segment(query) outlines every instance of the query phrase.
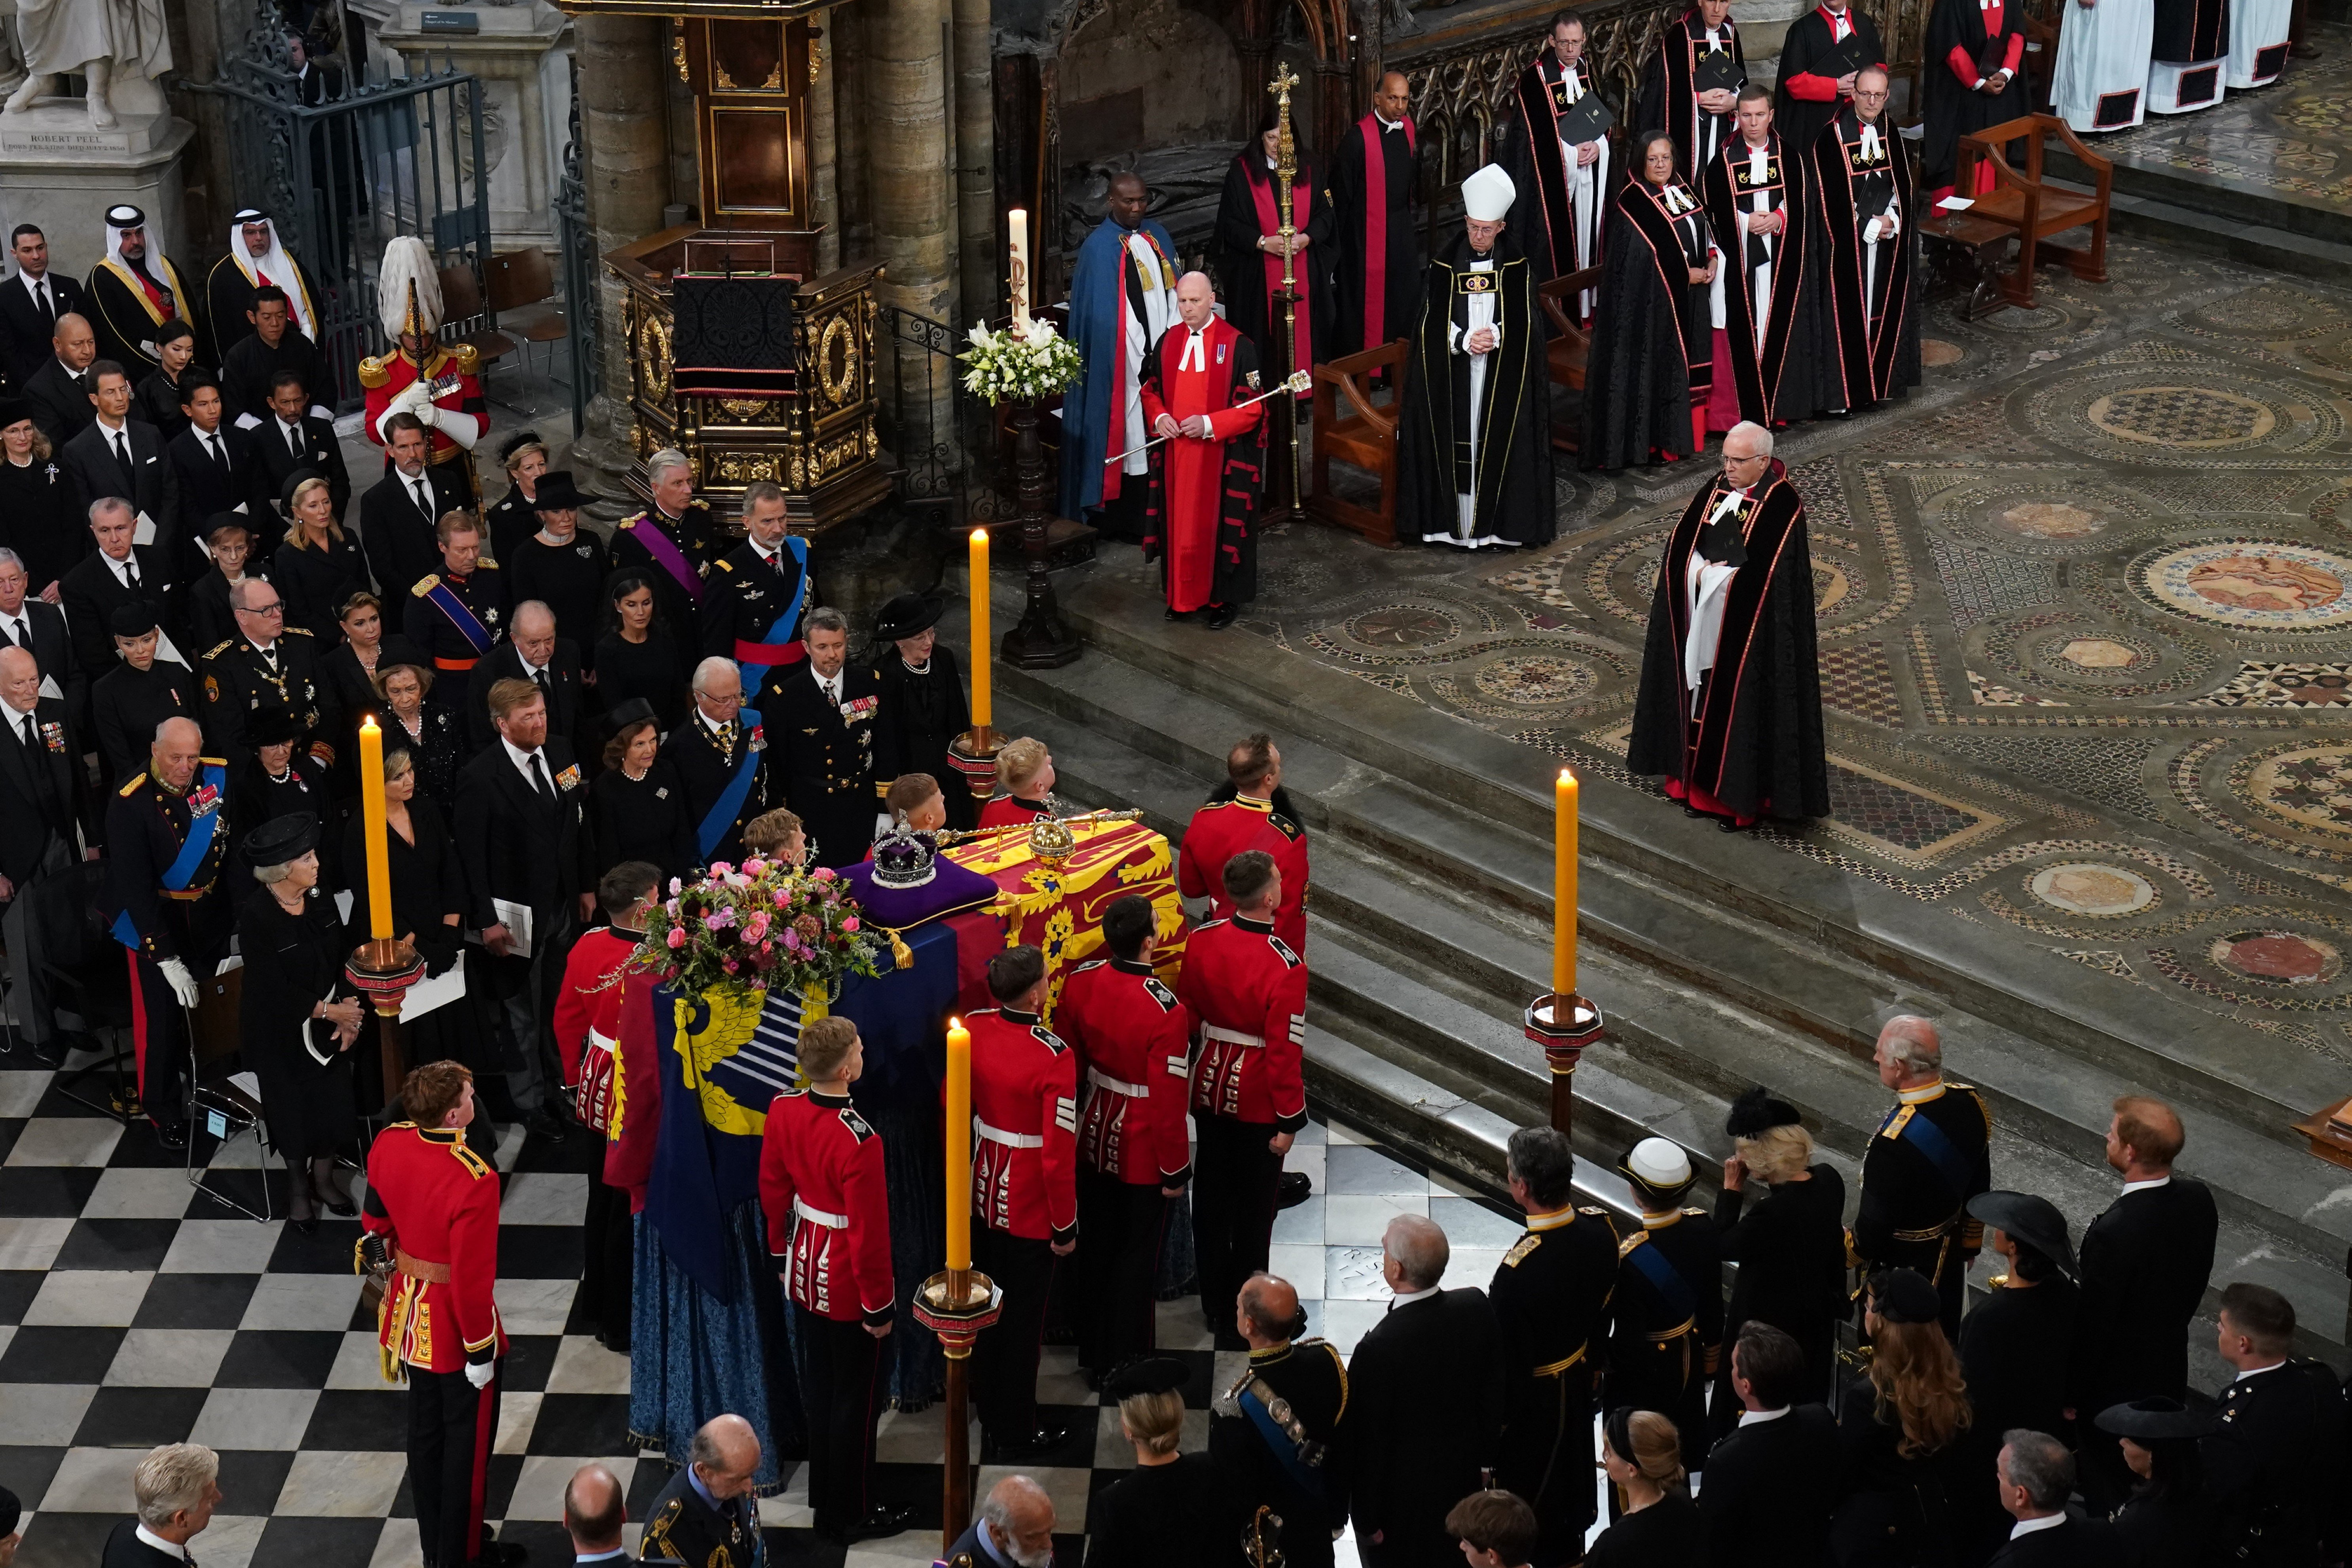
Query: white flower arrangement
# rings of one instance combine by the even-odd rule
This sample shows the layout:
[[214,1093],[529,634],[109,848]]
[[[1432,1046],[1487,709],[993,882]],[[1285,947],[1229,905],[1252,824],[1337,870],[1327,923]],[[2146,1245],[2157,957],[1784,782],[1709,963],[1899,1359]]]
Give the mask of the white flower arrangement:
[[994,406],[1009,400],[1029,401],[1055,395],[1075,383],[1083,372],[1083,360],[1076,346],[1059,335],[1048,321],[1032,316],[1024,328],[1017,327],[996,332],[977,324],[969,331],[971,348],[958,358],[969,366],[963,381],[967,389]]

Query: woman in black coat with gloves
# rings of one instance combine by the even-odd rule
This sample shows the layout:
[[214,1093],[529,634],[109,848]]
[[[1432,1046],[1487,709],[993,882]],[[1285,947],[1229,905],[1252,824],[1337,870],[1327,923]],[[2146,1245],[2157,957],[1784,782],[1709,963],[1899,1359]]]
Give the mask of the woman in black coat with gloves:
[[[1730,1108],[1725,1129],[1735,1142],[1735,1154],[1726,1161],[1715,1215],[1725,1258],[1739,1264],[1724,1320],[1724,1344],[1735,1343],[1740,1325],[1753,1318],[1771,1324],[1796,1339],[1806,1356],[1805,1399],[1826,1401],[1832,1386],[1835,1323],[1846,1306],[1843,1180],[1832,1166],[1813,1161],[1813,1144],[1794,1108],[1757,1086],[1741,1094]],[[1718,1376],[1711,1423],[1718,1439],[1736,1424],[1742,1405],[1729,1384],[1729,1355],[1725,1355]],[[1766,1184],[1769,1194],[1750,1208],[1742,1187],[1751,1176]]]
[[[419,779],[411,752],[393,749],[385,753],[386,845],[394,935],[411,940],[431,979],[442,975],[458,962],[462,949],[463,871],[452,836],[436,802],[418,791]],[[463,996],[415,1017],[404,1026],[411,1064],[453,1058],[476,1068],[483,1066],[480,1032],[470,997]],[[372,930],[363,813],[352,813],[344,834],[344,866],[354,892],[353,921],[360,930]]]

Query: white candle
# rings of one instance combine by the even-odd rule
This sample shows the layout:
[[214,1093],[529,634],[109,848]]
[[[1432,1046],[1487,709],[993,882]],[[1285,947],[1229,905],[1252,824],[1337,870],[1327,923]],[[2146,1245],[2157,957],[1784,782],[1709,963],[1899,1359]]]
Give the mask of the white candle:
[[1008,214],[1011,248],[1010,276],[1013,320],[1016,327],[1025,329],[1029,321],[1030,288],[1028,260],[1028,215],[1024,209],[1012,209]]

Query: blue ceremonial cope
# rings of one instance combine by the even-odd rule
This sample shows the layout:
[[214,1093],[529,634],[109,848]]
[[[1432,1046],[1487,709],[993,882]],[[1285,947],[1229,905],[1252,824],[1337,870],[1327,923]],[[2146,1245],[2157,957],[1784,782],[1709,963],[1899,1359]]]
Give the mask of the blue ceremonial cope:
[[1677,1317],[1686,1318],[1695,1314],[1696,1293],[1668,1259],[1654,1247],[1646,1243],[1633,1248],[1627,1256],[1636,1268],[1664,1298],[1669,1312]]
[[1966,1198],[1969,1175],[1964,1157],[1937,1125],[1915,1110],[1905,1122],[1900,1136],[1927,1159],[1951,1188],[1957,1197]]
[[[160,881],[165,891],[184,891],[203,864],[218,832],[226,795],[226,769],[220,764],[205,764],[200,771],[200,788],[209,788],[213,797],[209,808],[192,814],[188,835],[173,864],[163,872]],[[122,945],[136,952],[142,943],[126,909],[119,912],[110,931]]]
[[[788,607],[767,630],[761,641],[768,646],[787,642],[798,620],[808,581],[808,546],[805,540],[796,536],[788,535],[784,544],[794,559],[800,574],[787,598]],[[757,693],[774,665],[746,662],[739,666],[743,691]]]
[[707,861],[734,823],[749,793],[761,754],[760,748],[750,742],[759,734],[762,721],[760,712],[745,707],[738,711],[747,741],[733,776],[698,828],[698,853]]
[[1287,1476],[1309,1497],[1320,1499],[1325,1495],[1322,1479],[1300,1459],[1295,1444],[1275,1421],[1270,1413],[1254,1392],[1244,1388],[1235,1402],[1250,1420]]
[[487,654],[496,642],[495,637],[446,584],[436,579],[423,596],[439,609],[473,647],[478,656]]
[[[1103,461],[1114,416],[1110,405],[1112,388],[1125,348],[1123,268],[1127,232],[1108,217],[1084,241],[1072,273],[1067,332],[1086,365],[1080,380],[1066,394],[1063,407],[1064,435],[1061,455],[1061,515],[1083,521],[1088,510],[1101,508]],[[1139,230],[1156,238],[1171,259],[1181,254],[1170,233],[1157,221],[1146,218]]]

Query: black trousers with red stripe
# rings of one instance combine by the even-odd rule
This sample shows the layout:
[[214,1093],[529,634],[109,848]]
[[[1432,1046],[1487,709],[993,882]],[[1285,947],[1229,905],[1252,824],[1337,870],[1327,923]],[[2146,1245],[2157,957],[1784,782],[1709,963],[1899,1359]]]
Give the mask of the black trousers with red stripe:
[[809,1436],[809,1496],[815,1528],[821,1534],[845,1531],[860,1522],[870,1510],[869,1485],[881,1400],[880,1350],[885,1342],[867,1333],[861,1320],[834,1321],[795,1304],[792,1308],[795,1333],[803,1355],[803,1398]]
[[1126,1360],[1150,1353],[1154,1344],[1157,1265],[1163,1238],[1168,1204],[1157,1182],[1134,1184],[1082,1165],[1076,1175],[1080,1245],[1075,1256],[1078,1268],[1079,1362],[1088,1371],[1105,1374]]
[[[156,962],[142,953],[124,951],[130,967],[132,1031],[139,1094],[148,1118],[158,1127],[179,1125],[185,1119],[183,1078],[192,1063],[187,1015]],[[210,972],[191,963],[191,971],[199,974]]]
[[482,1555],[487,1465],[497,1434],[501,1378],[495,1376],[487,1387],[477,1391],[461,1370],[436,1373],[410,1365],[408,1458],[423,1559],[425,1568],[460,1568]]

